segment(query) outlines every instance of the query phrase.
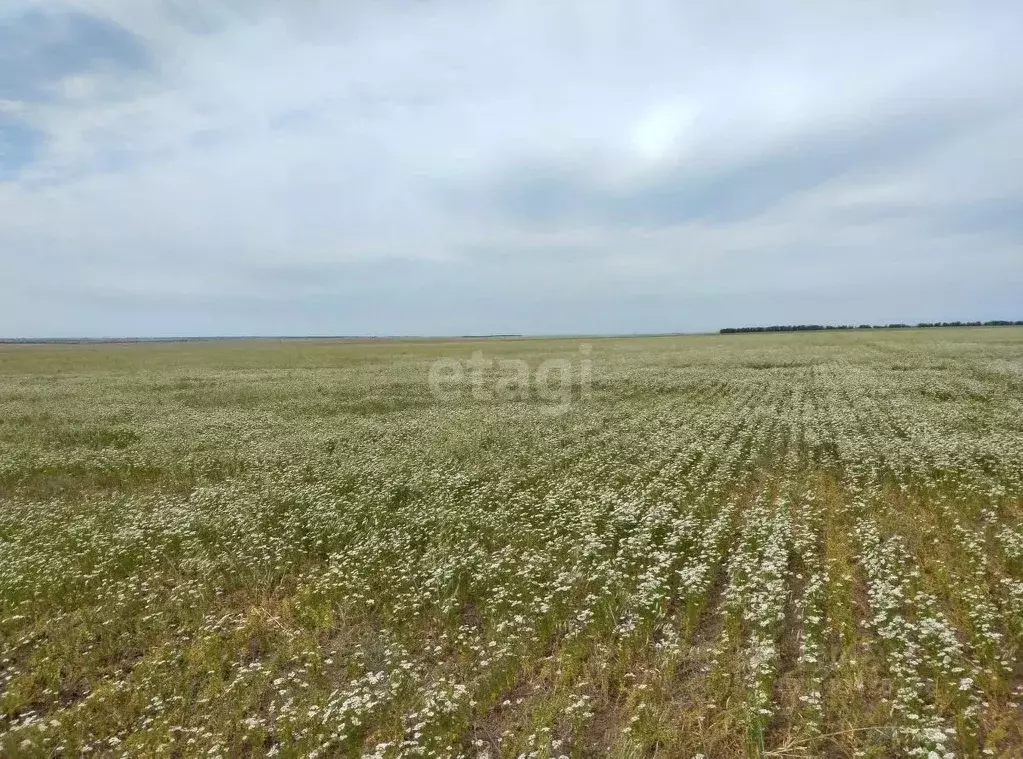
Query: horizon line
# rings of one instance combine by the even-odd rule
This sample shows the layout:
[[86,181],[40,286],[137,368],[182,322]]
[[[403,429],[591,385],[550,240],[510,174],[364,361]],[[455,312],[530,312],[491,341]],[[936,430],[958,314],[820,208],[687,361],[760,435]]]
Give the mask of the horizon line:
[[986,327],[1023,326],[1023,320],[974,321],[824,325],[813,324],[761,325],[722,328],[710,331],[689,331],[598,333],[499,333],[477,334],[404,334],[380,335],[306,334],[267,335],[253,334],[142,336],[120,336],[0,337],[0,345],[35,344],[91,344],[197,342],[225,340],[307,340],[386,341],[419,340],[423,341],[582,338],[600,339],[607,338],[691,336],[711,335],[760,334],[801,331],[855,331],[872,329],[982,328]]

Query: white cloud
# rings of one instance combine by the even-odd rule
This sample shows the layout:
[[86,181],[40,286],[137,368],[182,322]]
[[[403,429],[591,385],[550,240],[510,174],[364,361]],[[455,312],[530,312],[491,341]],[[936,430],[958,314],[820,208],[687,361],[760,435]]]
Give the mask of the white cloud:
[[[406,291],[433,268],[429,285],[447,294],[443,315],[395,298],[397,313],[379,321],[426,333],[456,322],[465,333],[483,331],[458,304],[458,286],[530,300],[531,284],[543,279],[553,314],[559,290],[576,298],[777,291],[787,286],[870,289],[871,277],[909,277],[939,250],[948,281],[986,244],[991,283],[1020,282],[1022,229],[982,222],[978,204],[1021,201],[1021,182],[1021,58],[1011,34],[1023,14],[1012,4],[919,3],[741,4],[727,11],[670,2],[386,2],[374,4],[78,0],[67,6],[109,25],[145,50],[146,60],[102,56],[58,77],[42,95],[3,101],[0,111],[41,136],[31,160],[6,181],[0,165],[0,258],[11,274],[0,293],[35,291],[37,308],[70,294],[88,305],[91,322],[109,334],[131,312],[117,298],[144,309],[147,296],[185,304],[191,299],[300,301],[303,297]],[[21,304],[17,316],[0,304],[0,321],[30,332],[33,318]],[[930,213],[948,217],[973,212],[960,231],[933,224]],[[244,320],[211,311],[206,332]],[[530,320],[510,305],[504,332]],[[18,11],[8,7],[0,23],[16,23]],[[52,319],[38,317],[39,330],[56,328]],[[760,320],[752,311],[730,321]],[[75,44],[73,23],[64,44]]]
[[633,147],[640,157],[652,162],[659,162],[667,158],[676,156],[685,149],[688,133],[693,127],[698,115],[698,110],[684,103],[676,101],[658,104],[642,116],[633,129]]

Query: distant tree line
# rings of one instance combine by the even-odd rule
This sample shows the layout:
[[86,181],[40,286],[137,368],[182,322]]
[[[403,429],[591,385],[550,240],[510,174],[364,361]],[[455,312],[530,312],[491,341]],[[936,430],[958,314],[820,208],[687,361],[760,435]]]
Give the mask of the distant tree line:
[[764,327],[752,327],[724,328],[720,330],[720,334],[756,333],[773,332],[792,332],[811,331],[884,329],[923,328],[999,326],[1023,326],[1023,320],[1014,321],[1006,320],[992,320],[988,321],[979,321],[923,322],[915,324],[895,323],[879,325],[864,324],[858,325],[823,325],[811,324],[789,325],[776,325]]

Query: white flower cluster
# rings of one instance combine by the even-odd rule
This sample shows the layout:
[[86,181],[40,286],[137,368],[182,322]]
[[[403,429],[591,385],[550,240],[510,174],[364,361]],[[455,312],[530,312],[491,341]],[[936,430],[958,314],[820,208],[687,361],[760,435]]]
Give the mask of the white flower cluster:
[[[890,335],[707,337],[594,341],[592,395],[557,414],[531,401],[438,405],[425,387],[424,372],[441,349],[432,343],[268,346],[152,355],[145,370],[74,351],[75,371],[51,374],[30,364],[0,364],[0,756],[498,757],[819,755],[1012,756],[1020,753],[1020,658],[1023,648],[1023,394],[1018,375],[990,370],[1018,350],[1019,337],[928,337],[888,330]],[[493,349],[534,359],[564,343],[511,341]]]

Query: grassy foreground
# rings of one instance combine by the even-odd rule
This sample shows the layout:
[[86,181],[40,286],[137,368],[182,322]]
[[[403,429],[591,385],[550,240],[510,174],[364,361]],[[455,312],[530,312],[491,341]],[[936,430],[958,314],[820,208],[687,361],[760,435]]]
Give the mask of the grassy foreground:
[[[1023,756],[1023,328],[613,339],[420,342],[247,341],[171,344],[0,347],[0,756],[663,756]],[[467,362],[475,351],[504,360],[456,400],[439,398],[429,380],[438,359]],[[571,383],[545,391],[537,376]],[[525,369],[532,386],[510,385]]]

